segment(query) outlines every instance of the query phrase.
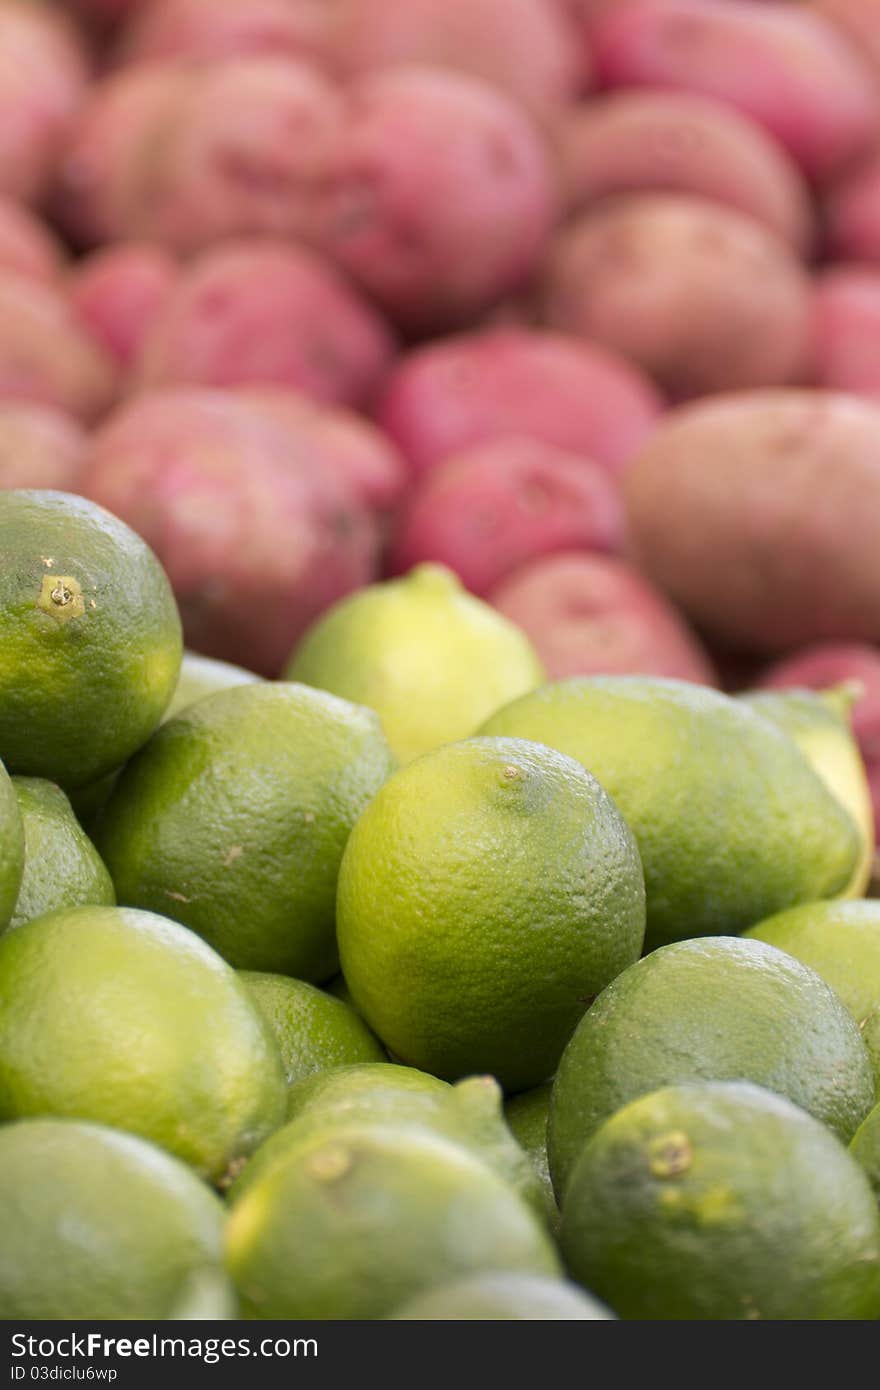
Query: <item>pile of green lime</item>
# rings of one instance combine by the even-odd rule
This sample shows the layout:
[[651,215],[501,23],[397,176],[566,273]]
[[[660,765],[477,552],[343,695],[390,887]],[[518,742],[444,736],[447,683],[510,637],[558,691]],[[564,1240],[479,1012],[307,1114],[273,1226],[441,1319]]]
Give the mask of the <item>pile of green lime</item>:
[[736,698],[670,679],[599,677],[546,684],[526,636],[436,565],[358,592],[318,619],[277,683],[181,649],[181,619],[159,561],[132,531],[91,503],[60,493],[0,493],[0,924],[0,1320],[521,1320],[880,1319],[880,904],[863,898],[874,841],[865,775],[838,692]]

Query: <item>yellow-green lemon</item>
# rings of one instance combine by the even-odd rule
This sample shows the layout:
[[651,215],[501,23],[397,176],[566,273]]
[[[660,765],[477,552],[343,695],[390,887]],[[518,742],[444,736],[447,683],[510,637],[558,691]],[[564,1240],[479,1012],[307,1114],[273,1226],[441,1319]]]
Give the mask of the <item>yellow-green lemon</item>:
[[751,707],[790,734],[828,787],[850,814],[859,832],[861,847],[860,856],[853,875],[840,896],[859,897],[864,893],[871,876],[875,847],[875,829],[871,795],[862,758],[852,731],[850,712],[854,697],[851,689],[844,684],[824,692],[802,689],[756,691],[741,696]]
[[524,632],[483,602],[466,592],[453,572],[439,565],[420,565],[404,577],[368,587],[334,605],[307,633],[286,667],[285,677],[316,686],[377,710],[396,757],[403,763],[437,746],[470,736],[495,709],[540,684],[545,674]]

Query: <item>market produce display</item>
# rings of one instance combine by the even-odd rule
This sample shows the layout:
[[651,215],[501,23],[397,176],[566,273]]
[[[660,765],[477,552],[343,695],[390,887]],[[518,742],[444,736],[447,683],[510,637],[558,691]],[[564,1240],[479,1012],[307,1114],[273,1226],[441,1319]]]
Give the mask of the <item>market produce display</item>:
[[0,1322],[264,1323],[639,1320],[880,1320],[880,0],[0,0]]

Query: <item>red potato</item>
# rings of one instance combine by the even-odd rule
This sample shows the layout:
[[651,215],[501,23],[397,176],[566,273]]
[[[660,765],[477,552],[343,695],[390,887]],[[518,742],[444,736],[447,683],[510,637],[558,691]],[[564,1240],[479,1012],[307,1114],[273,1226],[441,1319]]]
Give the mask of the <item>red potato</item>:
[[567,201],[575,211],[610,195],[656,191],[689,194],[718,202],[754,218],[802,253],[810,248],[813,237],[812,212],[808,189],[799,170],[780,145],[755,124],[719,102],[689,93],[654,91],[619,92],[573,109],[561,125],[561,148]]
[[11,199],[0,196],[0,269],[17,273],[42,282],[52,282],[59,279],[65,259],[64,251],[53,231],[25,206]]
[[625,481],[631,557],[709,637],[742,652],[780,653],[816,641],[880,641],[880,405],[851,395],[811,390],[742,392],[694,404],[669,414],[634,463]]
[[825,179],[864,151],[875,138],[880,120],[880,95],[869,66],[833,24],[801,6],[742,0],[709,3],[705,0],[664,0],[660,3],[621,0],[593,30],[594,53],[600,81],[606,86],[649,86],[696,92],[722,100],[758,122],[777,138],[811,178]]
[[388,368],[393,354],[393,340],[380,315],[328,263],[306,249],[268,240],[244,240],[217,245],[186,266],[171,296],[147,336],[134,370],[141,386],[197,384],[215,386],[258,384],[290,387],[321,401],[360,406],[371,400]]
[[805,378],[811,341],[811,295],[809,278],[788,247],[756,222],[729,209],[683,195],[645,194],[616,199],[581,217],[561,233],[547,265],[544,295],[545,321],[556,330],[604,344],[645,370],[676,400],[740,387],[785,384]]
[[95,420],[113,403],[117,387],[115,365],[101,346],[78,321],[61,290],[14,273],[0,271],[0,400],[29,402],[54,407],[87,422]]
[[28,488],[75,491],[89,438],[82,426],[69,416],[48,408],[34,405],[3,402],[0,406],[0,489]]
[[193,390],[149,393],[121,407],[95,436],[77,489],[127,522],[153,547],[168,572],[181,610],[187,645],[204,654],[237,663],[266,676],[276,676],[301,633],[329,604],[375,577],[377,539],[372,519],[340,480],[290,449],[284,429],[232,393]]
[[377,513],[389,513],[399,502],[408,481],[408,469],[399,451],[378,428],[356,413],[337,407],[329,408],[293,391],[264,387],[242,388],[239,394],[266,415],[271,416],[286,432],[292,449],[306,462],[311,459],[319,469],[341,478],[360,502]]
[[97,251],[77,262],[68,277],[67,288],[71,303],[79,319],[122,367],[127,369],[134,360],[149,329],[170,298],[180,272],[177,262],[161,248],[148,243],[118,243]]
[[849,682],[861,688],[851,710],[852,727],[864,762],[871,793],[876,824],[880,827],[880,652],[873,647],[855,644],[826,644],[804,649],[765,670],[757,681],[760,687],[774,689],[801,688],[824,690]]
[[837,27],[843,35],[857,47],[863,58],[870,62],[873,68],[880,73],[880,0],[808,0],[809,7]]
[[154,240],[180,253],[191,253],[231,235],[267,234],[317,239],[317,200],[344,128],[346,109],[342,91],[310,65],[287,57],[253,56],[195,64],[145,65],[128,69],[99,85],[76,130],[60,172],[60,217],[76,237],[87,244],[122,238]]
[[828,192],[824,207],[827,248],[836,259],[880,263],[880,156],[875,155],[837,182]]
[[632,568],[615,558],[597,554],[568,553],[539,558],[508,577],[489,592],[488,602],[527,632],[551,680],[597,674],[641,674],[668,677],[709,685],[717,683],[711,662],[694,634],[666,598]]
[[354,75],[384,67],[413,63],[449,68],[493,84],[536,113],[544,114],[570,100],[590,83],[591,69],[588,52],[578,47],[575,29],[554,0],[404,0],[339,0],[327,7],[332,15],[328,58],[343,75]]
[[500,92],[467,76],[437,69],[411,67],[388,70],[362,79],[350,90],[349,123],[329,171],[322,220],[322,247],[400,323],[412,330],[435,330],[464,323],[525,282],[547,246],[558,211],[558,184],[546,145],[525,113]]
[[73,0],[73,8],[86,18],[102,25],[109,25],[116,24],[135,13],[144,6],[147,0]]
[[532,438],[595,460],[617,477],[654,429],[662,409],[661,399],[647,379],[619,358],[598,347],[552,333],[516,327],[501,327],[456,336],[418,348],[403,358],[389,378],[378,409],[378,422],[400,447],[417,477],[469,445],[515,435]]
[[593,57],[592,32],[598,23],[612,7],[619,3],[619,0],[554,0],[555,6],[572,35],[572,48],[583,71],[590,75],[591,81],[595,79],[595,66]]
[[233,235],[275,235],[315,241],[319,235],[318,202],[345,125],[346,108],[342,91],[309,65],[292,59],[259,56],[208,63],[192,72],[181,100],[167,105],[144,155],[145,174],[141,180],[142,197],[131,204],[125,231],[151,239],[186,255]]
[[57,8],[39,0],[1,0],[0,5],[0,193],[29,202],[40,200],[46,191],[66,133],[86,93],[88,73],[86,55],[73,26]]
[[149,200],[148,178],[151,172],[157,133],[189,90],[192,75],[186,65],[149,64],[127,70],[96,83],[73,126],[58,165],[54,197],[56,216],[72,240],[86,247],[141,234],[137,224]]
[[120,36],[116,52],[117,60],[123,62],[162,60],[185,57],[203,60],[261,53],[299,57],[321,57],[327,46],[326,36],[333,7],[324,0],[139,0]]
[[623,511],[618,489],[600,465],[539,441],[512,437],[471,446],[432,470],[409,498],[400,517],[390,557],[390,572],[400,574],[425,561],[441,562],[457,573],[468,589],[482,596],[512,571],[535,557],[566,549],[616,550],[623,540]]
[[814,351],[815,377],[818,384],[835,389],[880,397],[880,269],[860,266],[833,266],[817,277],[815,292],[815,336]]

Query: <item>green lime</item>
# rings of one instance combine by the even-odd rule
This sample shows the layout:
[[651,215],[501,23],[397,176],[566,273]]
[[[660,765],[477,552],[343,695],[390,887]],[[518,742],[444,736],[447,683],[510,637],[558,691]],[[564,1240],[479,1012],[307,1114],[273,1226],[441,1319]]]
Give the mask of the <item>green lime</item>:
[[392,769],[391,755],[374,712],[300,685],[263,682],[231,688],[204,698],[161,727],[123,773],[101,819],[96,842],[112,875],[120,902],[172,916],[200,934],[236,968],[287,974],[310,981],[326,979],[336,971],[335,902],[339,863],[353,823]]
[[255,1004],[270,1027],[278,1043],[288,1085],[292,1085],[313,1074],[360,1063],[385,1062],[387,1053],[359,1016],[344,1002],[310,984],[284,976],[257,972],[240,972],[240,976]]
[[24,865],[24,830],[17,797],[10,779],[0,761],[0,933],[7,926],[12,917],[20,891]]
[[401,578],[368,587],[334,605],[307,633],[288,664],[284,677],[324,689],[377,710],[395,756],[403,763],[438,746],[470,736],[495,709],[540,684],[545,674],[525,634],[485,603],[466,592],[455,575],[445,567],[425,563]]
[[853,820],[814,771],[791,737],[737,699],[685,682],[636,676],[575,678],[546,687],[509,705],[484,724],[483,734],[535,739],[578,759],[609,792],[636,836],[644,869],[647,899],[647,939],[650,946],[705,934],[734,934],[785,907],[841,893],[853,874],[861,847]]
[[40,1115],[92,1120],[141,1135],[192,1164],[204,1176],[220,1182],[284,1120],[286,1089],[277,1044],[234,971],[193,932],[152,914],[116,907],[79,907],[46,915],[0,936],[0,1121]]
[[585,1140],[613,1113],[639,1096],[666,1086],[691,1081],[749,1081],[785,1096],[827,1125],[847,1142],[874,1103],[874,1080],[870,1061],[858,1028],[834,992],[815,972],[773,946],[754,940],[721,937],[680,942],[657,950],[623,973],[602,993],[584,1017],[563,1055],[553,1086],[548,1127],[548,1151],[556,1193],[564,1193],[571,1169]]
[[880,1103],[870,1113],[856,1132],[851,1142],[850,1151],[865,1171],[878,1198],[880,1201]]
[[821,693],[808,689],[763,690],[739,696],[757,712],[790,734],[825,784],[849,813],[859,832],[861,849],[859,860],[850,881],[840,896],[860,897],[865,891],[871,876],[875,845],[875,830],[871,794],[858,745],[853,735],[850,714],[854,696],[851,688],[843,685]]
[[162,717],[178,679],[182,649],[181,622],[169,582],[156,556],[131,529],[96,504],[62,492],[14,490],[0,493],[0,553],[5,558],[0,577],[0,754],[10,772],[50,779],[67,788],[80,787],[119,767],[148,739]]
[[[165,723],[200,699],[224,689],[257,682],[262,678],[237,666],[221,661],[201,656],[184,650],[178,684],[163,717]],[[76,814],[89,834],[97,829],[100,817],[115,787],[119,774],[118,770],[72,793],[71,800]]]
[[490,1272],[476,1275],[426,1292],[408,1301],[391,1316],[395,1320],[606,1320],[614,1316],[609,1310],[567,1281],[532,1275]]
[[504,1108],[504,1115],[511,1132],[528,1156],[540,1186],[544,1212],[550,1228],[554,1230],[558,1227],[559,1214],[550,1174],[547,1147],[547,1126],[552,1084],[547,1083],[509,1099]]
[[339,880],[337,927],[342,968],[358,1009],[397,1059],[452,1080],[474,1072],[490,1072],[508,1090],[525,1089],[548,1079],[587,1004],[613,977],[639,957],[644,933],[644,888],[637,849],[631,832],[605,790],[574,761],[549,749],[514,739],[473,739],[432,751],[395,774],[378,793],[355,826],[344,855]]
[[142,1139],[102,1126],[60,1119],[30,1119],[0,1126],[0,1228],[0,1319],[25,1321],[58,1320],[163,1320],[194,1277],[222,1270],[224,1212],[221,1202],[186,1166]]
[[503,1180],[461,1146],[426,1131],[362,1123],[314,1131],[246,1188],[232,1208],[227,1235],[227,1266],[239,1292],[247,1316],[272,1319],[377,1319],[390,1314],[404,1299],[424,1289],[481,1270],[500,1269],[547,1275],[559,1273],[559,1262],[551,1239],[537,1216]]
[[616,1113],[586,1142],[575,1164],[562,1207],[561,1244],[569,1272],[624,1318],[678,1320],[876,1319],[880,1314],[880,1211],[860,1166],[827,1128],[786,1099],[751,1085],[731,1082],[670,1086],[639,1098]]
[[543,1197],[526,1153],[513,1137],[502,1115],[502,1091],[492,1076],[471,1076],[453,1085],[415,1069],[385,1062],[350,1066],[312,1075],[291,1088],[289,1100],[289,1122],[265,1143],[244,1170],[233,1191],[238,1193],[301,1142],[303,1136],[332,1125],[356,1122],[391,1124],[398,1128],[425,1129],[464,1146],[521,1194],[537,1211],[544,1213]]
[[54,784],[38,779],[15,777],[13,783],[24,827],[25,845],[24,873],[11,925],[15,926],[56,909],[90,904],[111,905],[116,902],[112,881],[94,846],[81,827],[64,792]]
[[880,900],[814,903],[790,909],[755,926],[746,935],[779,948],[811,968],[829,984],[855,1019],[872,1060],[877,1084],[880,1089],[880,971]]
[[164,717],[166,721],[180,713],[198,700],[222,690],[240,685],[259,683],[261,677],[241,667],[184,650],[178,683]]

